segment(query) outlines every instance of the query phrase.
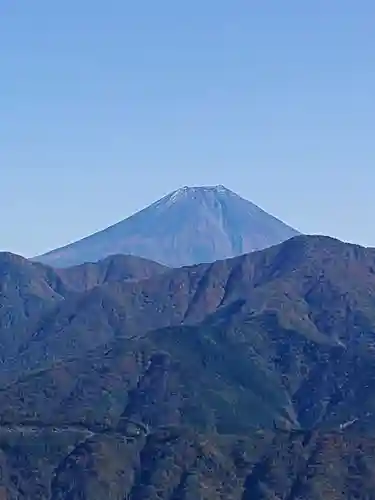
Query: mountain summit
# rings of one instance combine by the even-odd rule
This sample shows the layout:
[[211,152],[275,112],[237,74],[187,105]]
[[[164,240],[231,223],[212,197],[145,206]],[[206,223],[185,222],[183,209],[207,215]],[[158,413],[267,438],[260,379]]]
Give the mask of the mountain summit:
[[294,229],[228,189],[221,185],[206,187],[183,187],[169,194],[153,204],[128,218],[108,228],[69,245],[35,258],[34,260],[56,267],[66,267],[87,262],[95,262],[113,254],[130,254],[150,259],[169,266],[176,267],[204,262],[210,262],[262,249],[282,242],[298,234]]

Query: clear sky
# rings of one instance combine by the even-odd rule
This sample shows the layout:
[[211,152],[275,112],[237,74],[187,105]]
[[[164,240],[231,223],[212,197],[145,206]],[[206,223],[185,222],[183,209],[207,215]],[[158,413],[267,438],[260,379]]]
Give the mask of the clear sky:
[[375,247],[375,136],[375,0],[137,0],[36,0],[28,1],[0,0],[0,196],[1,218],[0,248],[30,256],[80,238],[124,218],[168,192],[183,185],[224,184],[304,232],[328,234]]

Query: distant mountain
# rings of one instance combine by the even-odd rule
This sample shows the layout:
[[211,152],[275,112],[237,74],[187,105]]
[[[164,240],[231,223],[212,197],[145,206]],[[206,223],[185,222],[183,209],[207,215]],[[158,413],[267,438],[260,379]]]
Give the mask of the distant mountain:
[[211,262],[263,249],[280,243],[300,233],[264,211],[255,205],[222,186],[213,187],[184,187],[168,195],[141,211],[119,223],[84,239],[35,258],[34,260],[56,267],[66,267],[86,262],[95,262],[114,254],[128,254],[143,257],[173,267],[177,267],[205,262]]

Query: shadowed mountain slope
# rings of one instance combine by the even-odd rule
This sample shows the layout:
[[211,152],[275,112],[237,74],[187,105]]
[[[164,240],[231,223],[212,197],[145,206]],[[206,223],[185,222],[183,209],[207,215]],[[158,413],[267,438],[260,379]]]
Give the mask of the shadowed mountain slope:
[[56,270],[38,263],[34,263],[19,256],[9,253],[0,253],[0,359],[5,358],[19,346],[25,335],[30,333],[33,324],[59,304],[69,298],[75,299],[80,293],[106,283],[129,280],[145,279],[156,273],[163,272],[166,268],[154,262],[131,256],[113,256],[95,264],[87,264],[66,269]]
[[[96,279],[103,285],[82,287],[58,301],[29,326],[28,334],[14,355],[7,356],[0,368],[3,384],[0,390],[0,456],[2,471],[1,485],[8,498],[75,499],[163,499],[167,500],[264,499],[300,500],[374,499],[375,484],[372,473],[375,461],[375,251],[324,237],[298,236],[272,248],[227,260],[170,270],[136,281],[115,280]],[[39,264],[37,269],[53,272]]]
[[[232,259],[172,270],[138,281],[113,281],[78,294],[72,294],[40,316],[29,331],[29,335],[19,347],[14,356],[7,356],[2,371],[9,370],[13,377],[24,370],[34,370],[57,361],[78,358],[87,352],[122,338],[131,339],[135,342],[143,338],[152,343],[152,337],[147,332],[164,330],[158,342],[168,337],[165,329],[187,327],[193,328],[191,338],[204,339],[207,331],[212,335],[221,335],[222,352],[228,353],[229,346],[225,342],[243,345],[245,332],[250,349],[262,349],[263,356],[276,355],[271,349],[293,351],[292,341],[309,352],[309,344],[336,354],[372,346],[372,335],[375,325],[375,251],[344,244],[332,238],[299,236],[273,248]],[[285,355],[278,354],[281,363],[285,362]],[[171,335],[171,342],[182,337]],[[251,344],[260,341],[258,348]],[[317,362],[313,355],[311,362]]]

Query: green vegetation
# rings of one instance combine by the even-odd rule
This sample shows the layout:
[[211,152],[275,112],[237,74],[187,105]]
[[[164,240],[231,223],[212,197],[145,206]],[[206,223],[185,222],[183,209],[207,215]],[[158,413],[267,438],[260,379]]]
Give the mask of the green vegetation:
[[0,256],[0,313],[2,360],[0,370],[0,499],[78,499],[255,500],[265,499],[299,500],[375,498],[374,468],[375,464],[375,251],[344,244],[329,238],[300,236],[264,251],[224,261],[173,270],[132,258],[112,258],[101,263],[58,271],[6,254]]

